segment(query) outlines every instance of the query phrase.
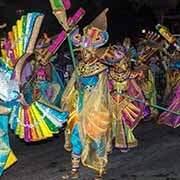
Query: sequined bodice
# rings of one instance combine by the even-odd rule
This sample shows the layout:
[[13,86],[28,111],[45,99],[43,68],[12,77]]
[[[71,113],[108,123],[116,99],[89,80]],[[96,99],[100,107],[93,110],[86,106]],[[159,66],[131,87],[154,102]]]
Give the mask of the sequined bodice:
[[127,81],[119,82],[114,80],[110,80],[109,82],[110,86],[110,94],[111,96],[115,101],[120,103],[124,98],[121,94],[123,94],[127,92],[128,88],[128,83]]
[[77,68],[77,73],[78,71],[79,76],[83,77],[87,77],[91,76],[96,75],[106,70],[107,68],[108,67],[102,64],[103,63],[98,62],[98,59],[97,58],[93,58],[88,61],[84,61],[80,62]]

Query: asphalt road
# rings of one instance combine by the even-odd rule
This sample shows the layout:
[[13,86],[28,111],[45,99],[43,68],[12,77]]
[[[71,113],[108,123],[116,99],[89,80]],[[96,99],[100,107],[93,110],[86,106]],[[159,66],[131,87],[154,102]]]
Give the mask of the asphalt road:
[[[174,129],[161,125],[157,125],[152,121],[148,122],[143,122],[135,129],[135,134],[139,141],[139,146],[127,153],[121,153],[116,150],[109,156],[109,162],[107,174],[104,178],[104,180],[180,180],[180,128]],[[61,180],[61,176],[70,168],[70,153],[66,152],[63,147],[64,139],[63,132],[59,134],[55,137],[46,141],[32,144],[27,144],[20,140],[10,132],[10,137],[11,145],[18,158],[18,162],[9,169],[5,171],[3,175],[0,179],[3,180]],[[90,180],[93,178],[94,172],[87,168],[81,167],[81,176],[80,180]]]

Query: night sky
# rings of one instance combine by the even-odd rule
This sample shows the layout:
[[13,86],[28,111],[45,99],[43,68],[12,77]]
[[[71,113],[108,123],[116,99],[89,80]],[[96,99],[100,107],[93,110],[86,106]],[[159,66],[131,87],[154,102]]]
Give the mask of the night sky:
[[[136,37],[141,35],[141,30],[144,28],[149,29],[153,29],[156,24],[157,24],[157,20],[151,8],[147,6],[142,6],[137,10],[129,0],[72,0],[72,9],[68,11],[69,16],[70,15],[75,12],[78,8],[80,6],[86,9],[86,15],[80,23],[80,26],[83,27],[92,21],[94,17],[96,17],[104,8],[108,7],[109,11],[107,15],[108,17],[108,33],[109,31],[111,41],[113,42],[121,40],[126,36],[130,36],[132,38]],[[49,0],[4,0],[6,6],[0,7],[1,17],[1,21],[5,21],[8,23],[8,27],[4,30],[8,31],[15,22],[20,15],[17,15],[16,10],[24,10],[24,15],[28,12],[36,11],[40,11],[46,15],[42,25],[41,32],[47,32],[51,36],[57,34],[61,30],[61,26],[58,23],[55,17],[52,15]]]

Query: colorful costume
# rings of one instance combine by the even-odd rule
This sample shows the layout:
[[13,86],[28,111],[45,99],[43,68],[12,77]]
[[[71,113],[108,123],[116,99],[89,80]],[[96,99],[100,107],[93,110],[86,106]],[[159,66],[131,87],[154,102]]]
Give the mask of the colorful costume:
[[173,59],[174,60],[169,60],[166,72],[166,86],[163,98],[163,104],[167,106],[169,104],[173,97],[172,92],[175,92],[175,88],[177,87],[178,81],[179,71],[180,67],[180,63],[178,62],[179,58],[180,58],[178,54],[179,54],[177,51]]
[[[106,144],[106,133],[108,129],[110,122],[110,115],[108,111],[108,102],[107,98],[108,92],[107,86],[106,71],[107,67],[99,62],[96,56],[96,49],[103,45],[107,42],[108,38],[107,32],[106,32],[94,27],[88,26],[84,29],[84,35],[82,36],[77,29],[72,32],[70,37],[74,45],[82,48],[82,60],[79,64],[67,86],[62,97],[62,106],[66,111],[70,112],[70,114],[66,131],[66,141],[65,148],[69,151],[72,144],[72,171],[63,177],[65,179],[72,178],[79,178],[79,171],[78,171],[80,159],[82,160],[83,165],[87,166],[96,170],[99,174],[103,174],[107,163]],[[78,79],[76,79],[76,72],[78,75]],[[71,142],[67,141],[70,137]]]
[[[173,77],[176,77],[172,80],[175,82],[176,82],[176,87],[174,87],[174,92],[171,93],[172,98],[170,99],[172,99],[169,104],[168,107],[168,109],[178,113],[180,112],[180,71],[178,70],[179,68],[180,66],[178,62],[176,69],[177,67],[176,75]],[[161,124],[165,124],[174,128],[178,127],[180,124],[180,115],[178,115],[168,112],[162,112],[158,120],[158,123]],[[179,67],[178,66],[179,65]]]
[[[10,116],[10,127],[19,138],[24,139],[26,142],[37,141],[51,137],[55,134],[59,132],[59,128],[61,128],[66,121],[69,113],[67,112],[62,112],[62,110],[45,100],[45,96],[38,96],[39,92],[34,84],[38,73],[31,63],[33,59],[37,63],[38,59],[34,58],[34,49],[44,15],[40,13],[28,13],[28,16],[22,16],[21,19],[17,20],[17,25],[13,26],[12,31],[9,32],[7,38],[4,42],[5,46],[5,52],[3,57],[3,61],[13,72],[12,78],[16,78],[20,86],[21,102],[13,106]],[[39,75],[42,75],[42,71]]]
[[[140,68],[143,72],[143,76],[137,80],[137,82],[141,89],[142,89],[145,96],[146,100],[149,104],[156,105],[157,103],[156,97],[156,93],[155,80],[151,71],[147,65],[143,64],[138,67],[139,70]],[[152,118],[156,118],[158,115],[158,110],[155,108],[151,106],[150,105],[150,110],[149,115],[145,117],[145,121],[150,119]]]
[[[102,91],[105,75],[99,75],[108,68],[99,62],[95,54],[97,48],[103,45],[107,42],[108,38],[107,32],[99,30],[102,28],[105,29],[107,26],[106,19],[105,15],[107,11],[103,11],[99,16],[101,17],[96,19],[91,23],[92,27],[88,27],[84,28],[84,33],[83,37],[79,32],[79,29],[74,29],[77,22],[81,19],[85,12],[82,8],[77,11],[73,17],[67,18],[66,10],[70,8],[71,4],[69,0],[50,0],[53,11],[53,13],[56,17],[64,29],[62,32],[67,38],[66,32],[70,32],[68,38],[69,45],[73,61],[74,66],[76,66],[73,53],[71,40],[75,46],[79,47],[83,57],[83,61],[79,63],[78,67],[75,71],[71,79],[68,83],[62,97],[62,108],[67,111],[71,113],[67,125],[65,136],[65,147],[69,152],[71,149],[71,143],[72,145],[72,170],[64,176],[62,177],[63,179],[74,178],[79,178],[79,170],[80,155],[84,165],[86,165],[95,169],[103,175],[104,167],[106,164],[106,153],[105,146],[106,142],[102,141],[105,136],[105,133],[108,127],[108,112],[103,117],[103,112],[107,111],[107,105],[105,104],[106,98],[104,99]],[[94,90],[99,91],[100,89],[101,94],[100,99],[96,98],[94,101],[90,101],[99,94],[95,93],[91,98],[91,91],[93,95],[94,94]],[[95,24],[102,25],[100,29],[96,28]],[[97,114],[96,118],[93,121],[91,118],[95,116]],[[99,123],[95,127],[95,120]],[[99,102],[103,102],[104,108]],[[93,132],[96,134],[88,134]],[[91,124],[90,120],[94,123]],[[100,19],[105,21],[99,21]],[[89,113],[85,113],[86,110]],[[99,132],[96,133],[97,129]]]
[[[139,77],[138,81],[137,81],[139,85],[142,89],[146,98],[146,100],[149,104],[153,105],[157,103],[157,93],[155,83],[155,77],[154,77],[149,65],[150,62],[152,57],[158,52],[159,52],[164,43],[164,41],[160,40],[160,38],[156,33],[152,32],[149,31],[146,35],[144,40],[141,40],[137,49],[138,49],[137,63],[135,68],[139,69],[143,71],[143,75],[140,79]],[[151,106],[150,107],[150,116],[146,119],[145,120],[153,118],[156,118],[158,115],[158,110],[155,108]]]
[[3,73],[1,68],[0,77],[0,92],[1,90],[0,97],[0,101],[1,99],[0,106],[0,176],[2,175],[3,171],[11,166],[17,161],[16,157],[10,147],[8,133],[8,128],[9,118],[8,116],[11,110],[12,106],[17,105],[18,101],[19,93],[19,88],[16,80],[10,80],[9,74],[4,72]]
[[62,81],[59,75],[54,66],[50,61],[49,59],[43,62],[42,59],[42,58],[46,52],[48,47],[50,47],[51,46],[50,39],[45,38],[46,36],[38,42],[36,46],[35,53],[34,61],[35,61],[34,65],[34,69],[33,73],[37,74],[34,80],[35,83],[34,84],[36,91],[39,91],[39,95],[47,102],[51,104],[53,104],[59,107],[60,107],[60,103],[62,94],[64,90],[64,86]]
[[[132,72],[129,66],[129,60],[124,53],[119,50],[116,46],[107,49],[105,54],[103,58],[105,62],[104,63],[111,65],[108,75],[108,83],[110,92],[109,96],[111,106],[112,118],[113,119],[112,124],[112,131],[115,138],[115,147],[122,151],[126,151],[129,149],[137,146],[137,141],[133,134],[133,129],[137,126],[139,122],[144,116],[144,104],[135,101],[131,99],[131,97],[139,99],[144,100],[144,97],[142,91],[138,86],[134,79],[140,75]],[[113,137],[108,137],[111,138]]]
[[[62,94],[64,90],[64,86],[61,79],[58,74],[53,65],[54,64],[49,63],[46,65],[40,65],[37,69],[30,63],[35,62],[35,58],[34,58],[31,60],[33,61],[26,64],[22,72],[22,84],[25,89],[26,87],[25,94],[26,92],[27,101],[30,102],[34,99],[32,98],[38,98],[40,97],[45,101],[50,104],[57,105],[55,106],[60,107],[60,103]],[[27,89],[26,85],[31,78],[32,76],[32,74],[36,74],[35,78],[33,80],[32,85],[30,85]],[[33,97],[32,95],[33,93]]]

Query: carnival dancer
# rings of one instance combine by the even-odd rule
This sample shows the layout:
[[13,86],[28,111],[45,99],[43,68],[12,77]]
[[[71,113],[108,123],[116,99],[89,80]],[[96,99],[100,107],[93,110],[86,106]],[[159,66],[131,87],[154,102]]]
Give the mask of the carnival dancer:
[[60,107],[61,103],[61,97],[64,90],[64,85],[59,75],[54,66],[50,61],[50,60],[44,62],[43,63],[41,58],[42,56],[41,51],[39,50],[46,50],[46,48],[40,47],[42,48],[38,49],[35,50],[34,71],[35,74],[36,72],[36,76],[34,80],[35,84],[35,91],[39,91],[39,95],[47,102],[49,103],[57,106]]
[[106,64],[110,65],[108,76],[109,96],[111,107],[111,111],[112,115],[111,116],[113,120],[112,123],[112,132],[115,139],[115,147],[119,149],[122,152],[127,152],[131,148],[137,147],[138,143],[133,133],[134,128],[138,125],[139,121],[144,117],[144,113],[145,105],[142,103],[137,102],[130,98],[134,98],[141,99],[143,102],[144,98],[143,93],[141,89],[137,84],[134,79],[141,75],[141,72],[132,72],[130,65],[129,57],[124,54],[117,46],[113,46],[109,48],[105,52],[103,59]]
[[[11,77],[13,73],[13,71],[7,68],[7,66],[3,63],[3,59],[1,57],[0,60],[0,92],[1,90],[0,97],[0,176],[2,176],[3,172],[8,168],[12,166],[13,164],[17,162],[17,159],[15,155],[10,146],[9,140],[8,129],[9,118],[8,116],[11,110],[11,108],[14,104],[18,103],[19,92],[19,88],[16,80],[10,80]],[[1,48],[2,56],[6,54],[5,51],[3,41],[2,39],[1,44]],[[4,29],[7,25],[6,23],[2,23],[4,24],[0,25],[0,29]]]
[[[146,98],[147,102],[152,105],[155,104],[157,104],[157,92],[155,84],[155,78],[150,67],[150,65],[151,61],[155,58],[152,58],[158,55],[156,54],[159,53],[164,43],[156,33],[150,31],[149,30],[144,39],[140,40],[137,46],[138,51],[137,52],[137,57],[135,69],[141,69],[143,72],[143,76],[140,77],[142,78],[138,78],[137,81],[138,84],[142,89]],[[148,120],[155,119],[158,115],[158,110],[152,106],[150,106],[150,112],[148,118],[145,114],[146,118],[143,120]]]
[[[101,179],[103,174],[104,174],[107,163],[106,142],[106,136],[110,122],[110,115],[108,109],[108,99],[107,101],[108,89],[106,83],[106,73],[107,67],[98,61],[99,60],[96,55],[97,49],[103,45],[108,41],[108,35],[106,31],[103,31],[98,28],[92,26],[88,26],[83,29],[84,34],[82,36],[79,32],[79,29],[76,29],[72,32],[71,37],[72,42],[75,46],[80,47],[82,55],[82,59],[75,70],[72,77],[67,85],[62,98],[62,108],[66,111],[70,112],[69,120],[68,120],[65,137],[65,149],[72,152],[72,169],[66,174],[61,178],[65,179],[74,178],[79,178],[79,166],[81,160],[83,165],[87,166],[97,171],[97,175],[94,179]],[[75,77],[77,72],[78,77],[79,78]]]
[[180,115],[178,115],[178,114],[180,110],[180,62],[177,62],[173,65],[176,70],[174,72],[174,77],[173,81],[177,82],[176,83],[176,86],[174,86],[174,92],[172,92],[171,97],[172,100],[170,102],[168,106],[168,109],[172,111],[177,112],[177,114],[176,114],[169,112],[162,112],[160,116],[159,115],[158,123],[160,124],[164,124],[170,126],[174,128],[179,127],[180,123]]
[[[31,56],[31,58],[28,58],[24,67],[22,71],[21,80],[22,78],[22,88],[26,87],[27,82],[31,81],[33,85],[34,89],[29,90],[32,94],[32,91],[35,99],[35,97],[37,98],[42,97],[44,101],[57,106],[60,107],[60,102],[61,96],[64,90],[64,86],[61,79],[54,66],[50,61],[50,59],[45,60],[47,61],[42,61],[43,58],[42,58],[44,51],[47,51],[48,47],[52,44],[51,40],[44,32],[43,38],[39,39],[37,43],[34,51],[34,55]],[[25,91],[28,91],[27,87]],[[40,93],[37,95],[35,95],[36,93]]]
[[[180,52],[179,40],[169,32],[168,28],[165,27],[165,26],[158,24],[157,23],[156,28],[161,35],[161,36],[165,38],[170,45],[175,48],[174,52],[174,56],[170,56],[171,58],[173,57],[175,61],[174,63],[170,62],[169,67],[173,69],[173,71],[171,71],[169,75],[170,75],[167,79],[167,88],[165,92],[166,94],[164,95],[166,95],[164,99],[169,96],[168,95],[169,87],[172,88],[171,90],[173,90],[171,94],[171,97],[168,104],[168,111],[165,111],[161,113],[159,118],[157,122],[160,124],[165,124],[174,128],[178,127],[180,124],[180,115],[179,113],[180,107],[180,66],[179,59],[180,55],[179,50]],[[169,84],[172,86],[172,87],[169,86]],[[173,80],[172,78],[173,76]]]
[[178,80],[177,75],[179,71],[178,68],[179,63],[177,62],[180,60],[180,56],[179,51],[178,53],[175,49],[173,53],[169,53],[169,50],[167,50],[168,52],[168,57],[166,52],[167,59],[166,62],[166,71],[165,75],[166,79],[166,86],[163,96],[163,103],[166,107],[169,104],[173,97],[172,91],[174,94],[175,90],[176,85],[177,87]]
[[[53,137],[53,133],[54,134],[58,133],[60,128],[62,128],[67,119],[69,112],[64,112],[58,107],[54,105],[43,99],[43,97],[36,88],[34,88],[35,81],[34,77],[37,75],[35,70],[38,70],[31,64],[31,60],[37,62],[37,59],[35,57],[35,46],[36,42],[44,15],[41,13],[33,12],[23,16],[17,20],[17,25],[12,27],[12,31],[8,32],[7,38],[4,41],[4,45],[5,47],[2,60],[5,65],[13,72],[11,79],[16,79],[20,88],[21,98],[21,102],[13,106],[10,114],[9,119],[10,126],[13,131],[19,138],[23,139],[27,142],[38,141]],[[41,79],[45,77],[41,75],[47,74],[42,71],[38,74]],[[54,52],[52,50],[52,55]]]
[[[153,75],[151,71],[149,66],[145,64],[142,64],[136,68],[139,69],[143,72],[141,77],[136,79],[137,84],[138,84],[143,91],[144,94],[147,102],[150,104],[157,104],[156,93],[155,80]],[[145,108],[149,109],[149,113],[147,114],[145,114],[145,116],[144,120],[146,121],[154,119],[158,116],[158,110],[155,108],[151,106]]]
[[0,74],[0,119],[0,176],[2,175],[3,171],[12,166],[17,160],[16,156],[15,155],[11,149],[9,142],[8,129],[9,117],[8,117],[11,111],[12,106],[13,106],[19,103],[20,98],[19,97],[19,88],[18,84],[16,80],[10,80],[9,72],[4,72],[4,68],[2,68]]

